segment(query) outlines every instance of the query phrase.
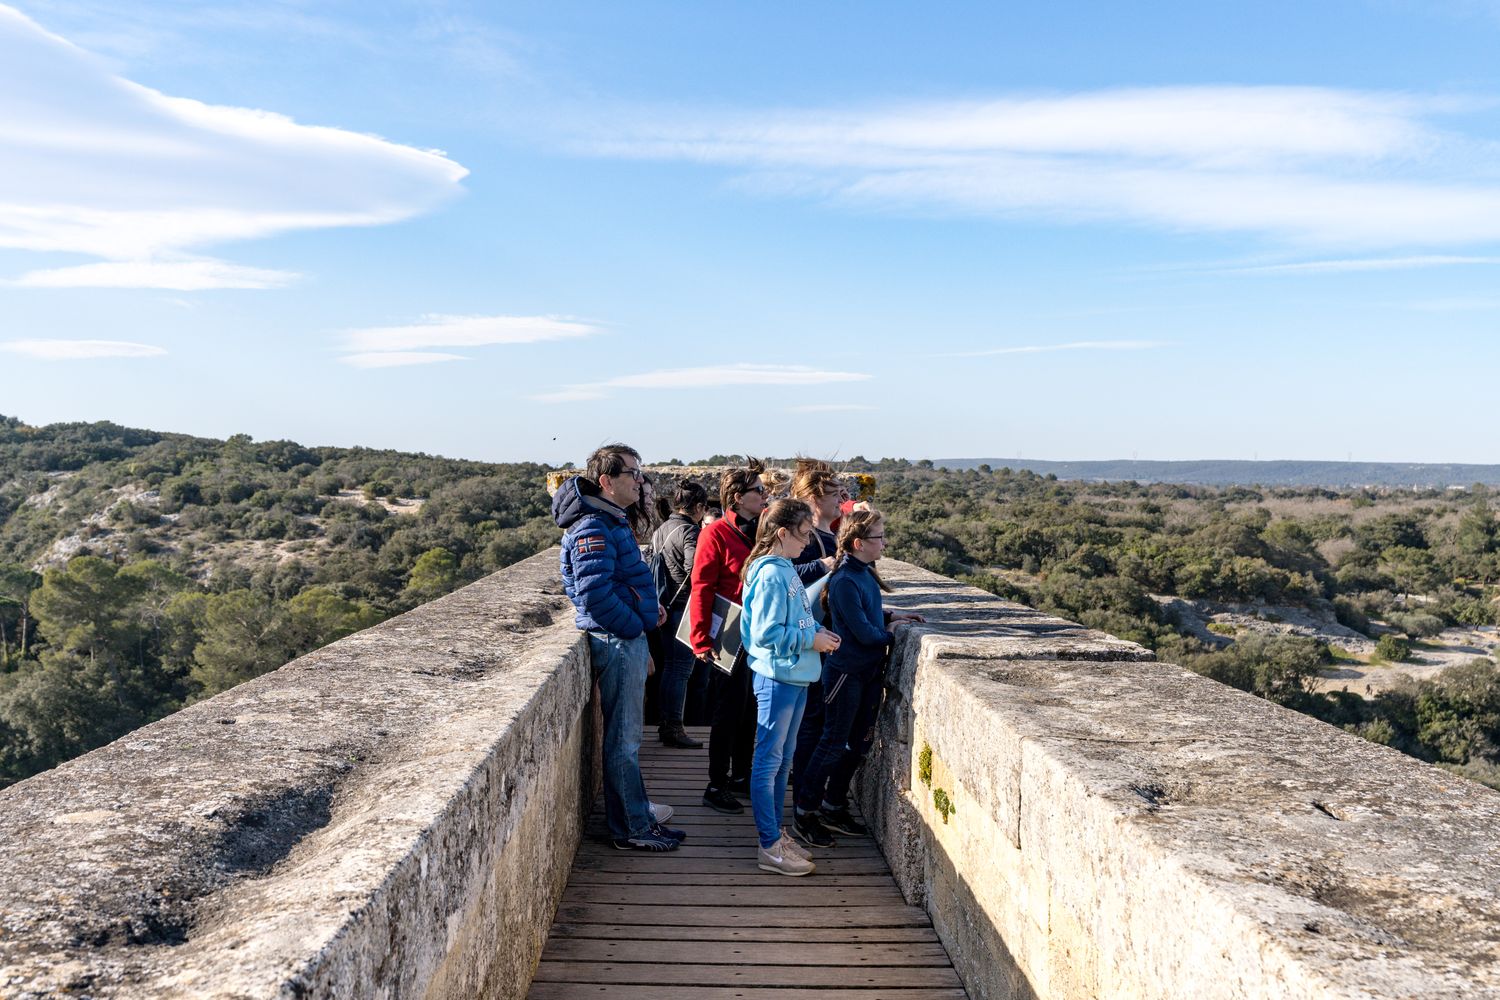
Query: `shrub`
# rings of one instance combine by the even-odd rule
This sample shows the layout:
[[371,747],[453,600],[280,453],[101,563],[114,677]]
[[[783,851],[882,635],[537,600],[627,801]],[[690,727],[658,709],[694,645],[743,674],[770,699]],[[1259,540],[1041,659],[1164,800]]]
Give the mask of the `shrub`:
[[1390,662],[1403,662],[1410,658],[1412,650],[1411,644],[1408,639],[1391,634],[1383,635],[1377,640],[1375,654],[1378,659]]

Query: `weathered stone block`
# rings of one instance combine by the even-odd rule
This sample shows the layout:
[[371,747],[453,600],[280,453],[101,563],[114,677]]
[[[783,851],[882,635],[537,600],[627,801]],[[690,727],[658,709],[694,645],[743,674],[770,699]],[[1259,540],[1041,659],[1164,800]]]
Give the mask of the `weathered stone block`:
[[[881,573],[897,588],[889,604],[926,613],[930,625],[903,628],[888,680],[905,717],[885,720],[859,793],[906,896],[925,905],[974,997],[1500,997],[1500,794],[1152,658],[1138,647],[1023,609],[909,566],[886,562]],[[924,787],[898,797],[879,787],[874,777],[909,776],[923,745],[931,746],[957,810],[944,821]]]
[[104,997],[523,997],[564,883],[593,791],[593,731],[587,654],[558,581],[555,549],[324,649],[0,793],[0,983],[0,994],[19,998],[65,993]]

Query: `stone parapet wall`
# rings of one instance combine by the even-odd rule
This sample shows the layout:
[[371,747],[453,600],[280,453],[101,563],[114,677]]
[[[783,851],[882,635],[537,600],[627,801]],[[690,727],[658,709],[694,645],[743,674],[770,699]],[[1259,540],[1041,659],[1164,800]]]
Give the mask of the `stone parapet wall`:
[[596,771],[587,653],[559,583],[555,548],[412,612],[342,640],[0,794],[0,997],[522,997],[577,849]]
[[925,612],[933,623],[902,629],[876,749],[860,778],[860,798],[907,897],[927,908],[974,1000],[1023,998],[1500,997],[1500,793],[1170,665],[1153,662],[1147,651],[903,564],[882,562],[882,572],[896,588],[889,605]]

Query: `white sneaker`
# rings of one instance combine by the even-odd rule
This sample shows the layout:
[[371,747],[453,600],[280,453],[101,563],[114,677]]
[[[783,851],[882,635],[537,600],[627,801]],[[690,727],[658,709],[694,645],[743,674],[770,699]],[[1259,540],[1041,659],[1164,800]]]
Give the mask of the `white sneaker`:
[[788,852],[793,854],[806,860],[811,860],[811,854],[783,828],[780,842]]
[[674,814],[674,810],[672,806],[665,804],[660,804],[652,802],[648,802],[649,810],[655,823],[659,825],[668,822]]
[[763,847],[758,849],[758,868],[765,871],[790,876],[803,876],[812,873],[815,869],[814,862],[796,855],[786,848],[784,838],[768,849]]

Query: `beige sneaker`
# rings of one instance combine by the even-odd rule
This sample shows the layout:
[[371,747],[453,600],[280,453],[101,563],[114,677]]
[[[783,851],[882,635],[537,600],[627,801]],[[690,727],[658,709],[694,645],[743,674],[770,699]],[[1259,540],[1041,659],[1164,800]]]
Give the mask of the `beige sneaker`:
[[783,828],[780,842],[788,852],[806,860],[811,860],[811,854]]
[[805,876],[815,871],[815,865],[810,860],[798,856],[786,848],[784,838],[768,849],[758,848],[758,869],[789,876]]

